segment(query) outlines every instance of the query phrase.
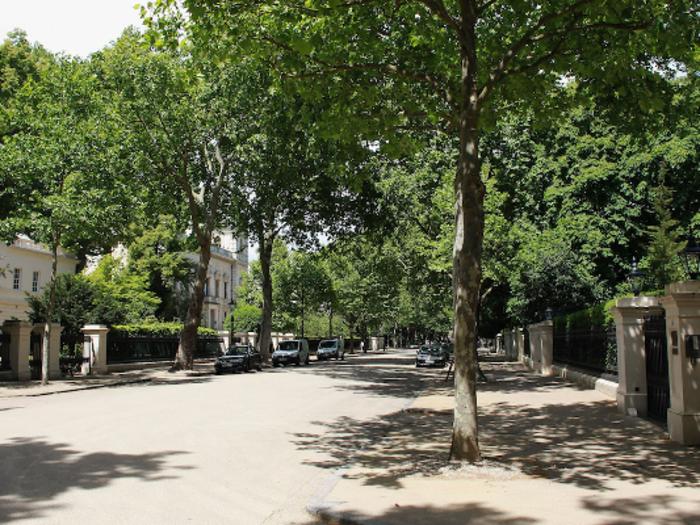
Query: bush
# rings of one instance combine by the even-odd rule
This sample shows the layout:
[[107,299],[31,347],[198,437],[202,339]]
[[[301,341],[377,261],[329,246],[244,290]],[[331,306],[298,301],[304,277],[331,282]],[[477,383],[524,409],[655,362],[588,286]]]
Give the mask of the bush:
[[[111,327],[111,333],[118,337],[179,337],[180,333],[183,329],[183,325],[178,323],[153,323],[155,324],[131,325],[115,325]],[[198,336],[203,337],[208,337],[217,336],[218,332],[212,329],[200,327],[198,330]]]

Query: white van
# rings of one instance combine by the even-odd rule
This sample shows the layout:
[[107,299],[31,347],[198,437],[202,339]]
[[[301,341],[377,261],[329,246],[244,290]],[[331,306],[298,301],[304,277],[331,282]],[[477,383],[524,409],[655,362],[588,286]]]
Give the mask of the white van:
[[272,362],[273,366],[285,365],[293,363],[299,366],[301,363],[308,364],[309,362],[309,349],[308,340],[301,338],[297,339],[281,341],[272,356]]

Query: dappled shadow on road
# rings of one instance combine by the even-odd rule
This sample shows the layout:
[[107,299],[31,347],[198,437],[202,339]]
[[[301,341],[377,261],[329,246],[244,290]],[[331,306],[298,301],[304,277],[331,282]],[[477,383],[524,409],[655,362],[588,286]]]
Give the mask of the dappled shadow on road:
[[[617,482],[637,484],[658,481],[674,487],[700,487],[700,448],[683,446],[671,441],[659,428],[639,419],[627,417],[617,410],[613,401],[559,379],[540,377],[511,364],[501,367],[490,365],[487,373],[497,379],[479,387],[479,417],[481,450],[486,459],[506,465],[519,465],[523,474],[600,492],[612,491]],[[297,444],[306,449],[314,449],[333,458],[332,462],[319,461],[318,467],[334,468],[353,460],[353,471],[363,484],[399,488],[404,477],[414,474],[437,475],[439,469],[447,465],[453,418],[451,409],[395,413],[376,420],[364,421],[342,418],[330,423],[317,423],[324,428],[316,435],[297,435]],[[372,385],[386,383],[382,378],[391,371],[364,371]],[[425,392],[452,395],[442,382],[434,381],[426,386]],[[371,386],[379,392],[392,393],[391,387]]]
[[595,513],[608,516],[606,523],[611,523],[617,525],[636,525],[641,523],[665,523],[695,525],[700,524],[700,500],[690,505],[686,502],[669,494],[662,494],[658,495],[648,495],[642,498],[619,498],[600,496],[585,498],[582,503],[584,508]]
[[136,478],[146,482],[159,481],[173,476],[163,474],[164,469],[172,470],[172,466],[166,466],[167,459],[183,452],[162,452],[147,454],[117,454],[109,452],[84,453],[70,448],[66,445],[33,438],[17,438],[0,445],[0,523],[30,519],[46,518],[46,514],[59,505],[51,500],[73,489],[89,490],[102,488],[121,478]]
[[396,506],[378,518],[379,522],[386,525],[403,525],[409,523],[413,525],[466,525],[470,523],[477,523],[481,525],[525,525],[534,523],[538,520],[520,515],[518,516],[510,515],[500,510],[478,503],[467,503],[459,505],[453,505],[445,507],[408,505]]
[[623,481],[639,484],[654,480],[660,480],[678,487],[700,487],[700,452],[698,448],[684,447],[670,440],[655,427],[643,421],[626,417],[615,409],[614,404],[606,400],[596,402],[571,404],[567,403],[531,407],[505,402],[492,404],[483,408],[480,423],[482,450],[487,456],[512,461],[521,460],[529,464],[535,473],[553,481],[572,484],[580,488],[602,491],[612,490],[612,482]]
[[430,414],[414,412],[398,412],[379,418],[365,421],[344,417],[330,423],[324,422],[316,422],[322,429],[317,433],[296,434],[294,443],[301,449],[318,451],[323,460],[306,462],[317,467],[327,469],[335,469],[345,465],[350,461],[357,462],[367,469],[364,483],[387,486],[396,486],[397,478],[426,471],[432,471],[447,463],[450,444],[446,440],[450,430],[451,422],[449,418],[435,416]]
[[348,390],[373,396],[405,398],[411,398],[420,388],[425,379],[433,380],[446,372],[442,369],[419,369],[415,368],[414,356],[410,354],[399,354],[369,353],[367,354],[357,354],[342,361],[334,361],[312,362],[311,366],[301,371],[305,373],[311,373],[339,380],[338,385],[333,387],[344,390]]

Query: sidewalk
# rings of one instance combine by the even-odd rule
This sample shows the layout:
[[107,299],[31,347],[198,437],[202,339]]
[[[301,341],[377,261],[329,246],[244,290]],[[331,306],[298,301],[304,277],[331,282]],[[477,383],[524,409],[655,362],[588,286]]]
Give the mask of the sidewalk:
[[642,419],[625,416],[617,411],[614,401],[593,390],[585,390],[563,380],[540,377],[513,363],[487,363],[482,367],[491,381],[478,387],[480,445],[485,461],[475,466],[448,463],[453,404],[451,385],[435,379],[406,410],[385,419],[381,438],[360,453],[352,464],[336,473],[317,494],[306,510],[330,523],[373,525],[533,524],[700,524],[700,449],[684,447],[669,440],[662,428]]
[[9,381],[0,383],[0,398],[21,397],[34,397],[57,394],[73,391],[107,387],[129,384],[151,382],[183,382],[196,380],[204,376],[213,374],[213,368],[210,362],[196,363],[193,371],[174,373],[168,372],[169,364],[143,369],[99,375],[67,377],[50,381],[48,385],[41,385],[40,381],[36,380],[24,382]]

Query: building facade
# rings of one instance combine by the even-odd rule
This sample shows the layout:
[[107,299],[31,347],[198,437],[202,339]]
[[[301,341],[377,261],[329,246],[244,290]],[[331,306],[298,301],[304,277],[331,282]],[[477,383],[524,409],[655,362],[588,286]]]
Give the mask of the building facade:
[[[26,321],[30,310],[26,300],[25,292],[34,295],[39,295],[44,285],[50,280],[52,269],[52,255],[50,249],[43,245],[35,243],[25,236],[20,236],[13,244],[0,243],[0,267],[4,269],[4,276],[0,276],[0,325],[9,320],[15,320]],[[76,256],[59,248],[57,273],[74,273],[79,262]]]
[[[225,319],[233,308],[242,279],[242,275],[248,271],[248,246],[247,239],[235,236],[230,230],[222,230],[216,234],[215,241],[212,246],[206,285],[203,312],[202,326],[217,330],[223,330]],[[190,253],[191,260],[195,261],[199,255]]]

